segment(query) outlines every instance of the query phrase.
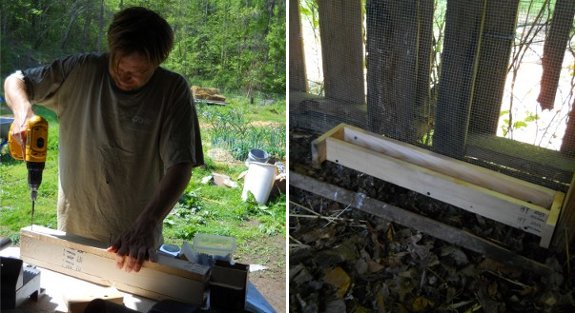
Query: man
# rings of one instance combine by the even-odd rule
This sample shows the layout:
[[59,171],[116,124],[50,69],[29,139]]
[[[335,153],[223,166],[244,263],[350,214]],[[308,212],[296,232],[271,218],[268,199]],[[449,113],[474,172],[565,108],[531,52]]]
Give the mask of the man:
[[14,114],[14,134],[21,134],[28,119],[34,116],[31,103],[39,103],[56,112],[59,119],[59,167],[58,228],[67,232],[110,243],[108,251],[115,253],[118,267],[128,271],[139,271],[145,259],[155,260],[157,247],[161,244],[162,221],[182,194],[190,179],[192,167],[204,164],[198,121],[189,87],[184,78],[159,66],[168,56],[173,44],[173,33],[167,22],[155,12],[139,7],[126,9],[116,14],[108,30],[109,53],[76,55],[57,60],[48,65],[16,72],[5,80],[4,89],[7,102]]

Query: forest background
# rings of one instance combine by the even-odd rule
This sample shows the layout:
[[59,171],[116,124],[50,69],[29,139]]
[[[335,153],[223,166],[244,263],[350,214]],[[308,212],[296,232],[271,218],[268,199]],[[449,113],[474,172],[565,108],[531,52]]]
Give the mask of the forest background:
[[175,33],[175,44],[172,53],[163,66],[184,75],[192,84],[216,87],[228,92],[239,93],[249,97],[256,95],[284,94],[286,85],[285,74],[285,1],[267,0],[193,0],[161,0],[149,1],[109,0],[16,0],[2,2],[0,13],[0,61],[0,74],[4,77],[15,70],[44,64],[58,57],[79,52],[107,52],[106,31],[114,13],[128,6],[144,6],[157,12],[168,20]]

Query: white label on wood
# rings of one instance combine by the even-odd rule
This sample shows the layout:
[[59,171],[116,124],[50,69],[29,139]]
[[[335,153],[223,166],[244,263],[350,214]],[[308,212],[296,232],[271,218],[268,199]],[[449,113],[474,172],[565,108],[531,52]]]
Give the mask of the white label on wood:
[[62,263],[62,267],[79,272],[82,272],[82,266],[84,251],[75,249],[73,248],[64,248],[63,253]]
[[517,227],[521,228],[528,232],[538,235],[542,234],[543,228],[546,224],[547,215],[541,212],[533,210],[524,206],[519,209],[522,214],[517,216]]

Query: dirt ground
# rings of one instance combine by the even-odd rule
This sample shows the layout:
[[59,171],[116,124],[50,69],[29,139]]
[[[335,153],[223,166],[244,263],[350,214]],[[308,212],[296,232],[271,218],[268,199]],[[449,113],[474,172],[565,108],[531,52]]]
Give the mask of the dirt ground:
[[251,251],[250,255],[240,255],[236,256],[236,261],[243,263],[264,265],[266,269],[249,273],[249,279],[268,302],[279,313],[286,313],[286,264],[285,260],[286,254],[286,243],[284,235],[277,235],[264,242],[249,242],[247,251]]

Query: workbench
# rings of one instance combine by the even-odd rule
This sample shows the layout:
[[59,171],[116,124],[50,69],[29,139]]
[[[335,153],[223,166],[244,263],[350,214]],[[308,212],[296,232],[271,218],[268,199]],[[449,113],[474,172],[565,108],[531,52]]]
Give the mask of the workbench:
[[[66,305],[66,297],[84,294],[87,295],[102,294],[109,290],[109,288],[91,283],[46,269],[40,268],[41,272],[41,286],[43,292],[37,301],[30,299],[18,308],[10,310],[2,310],[3,313],[67,313],[68,309]],[[146,298],[124,293],[124,305],[129,308],[141,312],[147,312],[157,302]],[[19,247],[10,247],[0,251],[0,256],[20,258],[20,251]]]

